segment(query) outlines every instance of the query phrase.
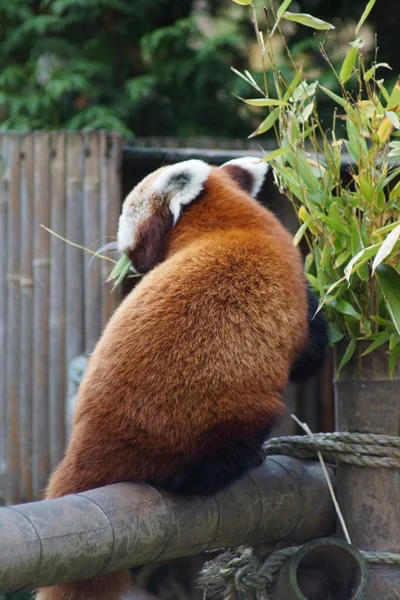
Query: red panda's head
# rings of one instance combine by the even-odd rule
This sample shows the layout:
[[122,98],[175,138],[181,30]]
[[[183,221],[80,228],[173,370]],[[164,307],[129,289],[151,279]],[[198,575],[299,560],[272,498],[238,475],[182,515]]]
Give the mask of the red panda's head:
[[[163,259],[168,234],[178,221],[183,208],[198,199],[204,188],[212,167],[201,160],[194,159],[160,168],[143,179],[129,194],[125,199],[119,221],[118,238],[118,251],[128,255],[135,269],[140,273],[146,273]],[[257,158],[246,157],[230,161],[221,167],[240,187],[253,197],[257,195],[261,187],[269,166]]]

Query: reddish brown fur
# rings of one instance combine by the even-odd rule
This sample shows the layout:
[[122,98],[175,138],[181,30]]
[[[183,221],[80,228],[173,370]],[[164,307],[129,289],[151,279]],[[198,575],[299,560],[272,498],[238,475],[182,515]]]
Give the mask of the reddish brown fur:
[[[235,431],[253,433],[265,428],[282,409],[281,394],[287,382],[291,364],[305,341],[307,304],[301,257],[289,234],[272,214],[236,186],[224,171],[213,167],[200,200],[187,208],[167,239],[167,259],[148,273],[115,312],[97,345],[80,388],[71,440],[64,459],[50,479],[46,497],[52,498],[120,481],[137,480],[156,482],[184,467],[190,458],[201,457]],[[41,590],[39,600],[119,600],[127,574],[110,574],[98,583],[73,583]]]

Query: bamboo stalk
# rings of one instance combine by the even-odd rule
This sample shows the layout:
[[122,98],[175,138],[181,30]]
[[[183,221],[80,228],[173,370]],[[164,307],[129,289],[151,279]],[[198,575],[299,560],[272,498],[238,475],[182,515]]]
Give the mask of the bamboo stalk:
[[[66,434],[65,421],[66,389],[65,327],[65,257],[66,251],[65,244],[54,236],[46,233],[50,238],[50,296],[49,319],[49,344],[50,358],[49,381],[49,424],[50,467],[52,471],[63,456]],[[51,132],[50,180],[51,184],[51,228],[63,236],[65,232],[65,205],[66,201],[65,178],[65,132]]]
[[7,168],[9,176],[8,183],[8,193],[9,205],[7,225],[9,234],[7,240],[7,315],[6,319],[7,337],[6,366],[6,444],[7,466],[6,489],[5,499],[7,504],[19,501],[20,466],[19,429],[19,383],[20,371],[19,367],[20,335],[20,199],[20,150],[21,136],[17,134],[7,134]]
[[34,218],[33,223],[34,253],[33,263],[34,297],[33,316],[34,314],[33,341],[33,434],[32,473],[33,494],[35,498],[40,497],[47,481],[49,466],[49,439],[48,394],[49,328],[48,318],[49,306],[49,253],[50,243],[48,234],[41,228],[39,224],[50,225],[50,180],[49,176],[50,136],[48,132],[34,132],[34,152],[35,160],[34,183]]
[[255,545],[283,542],[290,544],[330,534],[334,518],[334,511],[326,482],[319,463],[280,456],[270,456],[264,464],[225,490],[212,497],[189,497],[165,493],[148,485],[121,483],[57,499],[0,509],[0,565],[0,592],[10,592],[28,586],[32,588],[86,578],[139,565],[242,544]]
[[6,433],[5,412],[6,390],[5,364],[6,360],[6,349],[7,295],[7,209],[8,205],[6,184],[5,177],[5,135],[0,133],[0,502],[4,499],[5,493],[4,485],[5,483],[4,478],[6,470],[5,455],[5,437]]
[[20,342],[20,410],[19,414],[20,426],[20,500],[27,502],[32,500],[31,458],[32,452],[32,360],[33,338],[33,272],[32,268],[33,250],[33,203],[34,175],[33,136],[29,134],[24,137],[21,146],[21,166],[20,181],[21,185],[20,196],[21,208],[20,233],[21,243],[20,316],[21,321]]
[[[84,168],[83,199],[83,245],[88,248],[98,250],[100,239],[99,180],[99,135],[96,131],[84,136],[85,155]],[[84,259],[84,283],[85,337],[85,353],[88,354],[92,352],[101,332],[101,294],[100,261],[85,254]]]
[[[101,179],[100,184],[101,237],[103,243],[116,239],[118,226],[118,221],[121,210],[121,195],[120,172],[122,157],[122,140],[118,134],[108,134],[103,131],[100,134],[100,175]],[[121,296],[120,288],[118,288],[112,292],[110,285],[103,285],[102,302],[102,326],[104,326],[120,302]],[[101,267],[101,281],[105,282],[109,274],[109,267],[106,263],[102,262]]]
[[[66,300],[65,314],[66,320],[66,360],[68,369],[72,360],[84,352],[84,297],[83,274],[83,251],[68,244],[65,248],[66,262],[65,294]],[[82,246],[83,238],[82,181],[83,159],[83,139],[80,133],[68,133],[66,137],[66,163],[67,167],[66,182],[66,238]],[[77,391],[77,384],[68,376],[68,391],[67,410],[69,414],[72,410],[73,398]],[[69,415],[68,417],[67,428],[69,427]]]

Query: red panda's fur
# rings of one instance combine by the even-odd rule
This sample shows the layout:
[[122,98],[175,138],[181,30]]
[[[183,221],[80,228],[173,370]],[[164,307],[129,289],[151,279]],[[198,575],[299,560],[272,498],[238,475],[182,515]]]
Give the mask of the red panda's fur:
[[[145,481],[162,486],[165,480],[206,456],[212,455],[237,436],[265,436],[274,419],[283,411],[282,396],[294,360],[306,342],[307,328],[307,297],[301,257],[289,234],[275,217],[241,189],[223,169],[212,168],[199,197],[186,208],[174,228],[167,214],[150,216],[142,226],[142,263],[148,262],[151,270],[125,299],[110,320],[92,356],[80,387],[70,443],[63,460],[51,477],[45,498],[54,498],[121,481]],[[60,585],[39,590],[38,600],[120,600],[128,588],[129,573],[107,574],[96,580]]]

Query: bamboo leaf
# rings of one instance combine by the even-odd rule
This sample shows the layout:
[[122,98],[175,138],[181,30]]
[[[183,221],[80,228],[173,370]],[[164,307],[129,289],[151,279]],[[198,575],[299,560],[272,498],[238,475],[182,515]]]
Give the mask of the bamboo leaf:
[[358,54],[359,46],[356,45],[350,49],[345,58],[342,65],[339,76],[340,80],[343,84],[349,80],[353,73],[353,69],[355,65],[357,58]]
[[282,156],[283,156],[291,152],[291,148],[278,148],[278,149],[270,153],[262,158],[262,161],[266,162],[270,162],[270,161]]
[[389,374],[390,378],[392,378],[394,374],[395,369],[397,360],[400,355],[400,352],[397,348],[389,352]]
[[356,339],[352,338],[349,343],[340,363],[337,372],[337,377],[339,377],[340,373],[343,368],[349,361],[353,355],[356,347]]
[[400,129],[400,122],[398,117],[396,113],[392,111],[388,111],[384,113],[389,120],[396,129]]
[[288,102],[281,100],[269,98],[255,99],[245,99],[238,97],[241,100],[247,104],[251,105],[252,106],[262,107],[273,106],[286,106]]
[[279,20],[285,12],[290,5],[292,1],[293,0],[284,0],[284,1],[280,6],[277,12],[276,17],[277,15],[277,20]]
[[400,334],[400,275],[391,265],[381,264],[376,269],[375,274],[385,298],[388,309],[392,320],[398,333]]
[[372,265],[372,276],[376,269],[391,253],[394,247],[400,236],[400,224],[396,228],[391,231],[383,242],[376,255]]
[[344,335],[336,325],[332,323],[328,323],[328,331],[329,341],[330,345],[333,345],[342,339],[343,339]]
[[335,300],[332,304],[333,307],[340,312],[349,316],[356,317],[354,318],[360,319],[362,315],[354,309],[354,308],[350,303],[343,299],[339,299],[341,300]]
[[369,0],[369,1],[358,23],[356,27],[356,33],[357,35],[359,31],[362,26],[369,15],[371,11],[375,4],[376,0]]
[[392,332],[389,330],[390,331],[385,331],[379,334],[376,338],[362,355],[363,356],[364,356],[372,352],[385,343],[389,340]]
[[247,137],[251,138],[266,132],[271,129],[278,118],[280,113],[280,108],[278,107],[271,111],[271,112],[266,119],[265,118],[258,127],[252,134]]
[[285,12],[281,17],[293,22],[294,22],[319,30],[331,30],[336,28],[331,24],[315,17],[307,13],[299,13]]
[[319,85],[320,89],[333,100],[338,104],[344,108],[348,107],[347,106],[347,101],[333,92],[327,88],[323,86]]
[[234,2],[241,5],[247,6],[252,4],[252,0],[231,0]]
[[310,221],[311,223],[311,218],[308,218],[299,228],[296,233],[293,239],[293,243],[296,247],[298,245],[303,237],[309,226]]
[[359,263],[364,262],[368,260],[377,253],[381,244],[378,243],[363,249],[354,256],[352,260],[348,264],[344,270],[345,278],[349,282],[351,274],[361,266]]
[[128,273],[131,266],[131,262],[126,254],[122,254],[113,268],[107,280],[106,281],[108,282],[119,277],[121,273],[125,273],[124,277]]

